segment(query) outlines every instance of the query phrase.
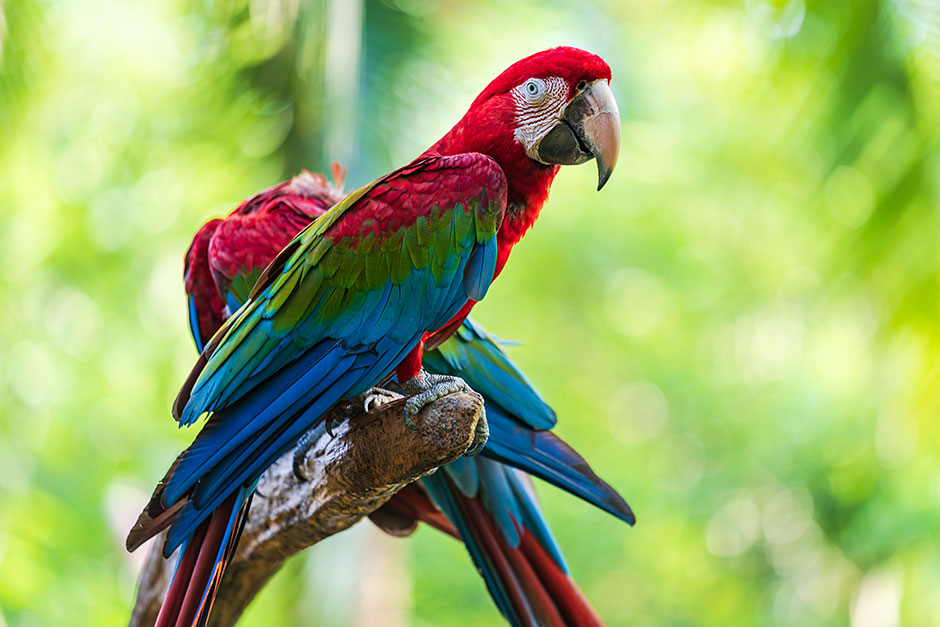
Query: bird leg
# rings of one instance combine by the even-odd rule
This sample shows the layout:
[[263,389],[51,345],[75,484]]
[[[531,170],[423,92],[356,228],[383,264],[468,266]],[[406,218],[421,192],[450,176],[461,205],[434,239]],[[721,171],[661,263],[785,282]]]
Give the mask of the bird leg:
[[[462,378],[453,376],[428,373],[422,369],[418,374],[400,385],[401,389],[410,396],[405,403],[404,412],[404,420],[406,425],[409,429],[416,430],[412,420],[424,407],[443,397],[460,392],[465,392],[478,395]],[[481,414],[475,430],[473,442],[465,455],[474,456],[482,450],[489,436],[489,432],[484,410]]]
[[[363,413],[368,413],[388,402],[398,397],[378,387],[374,387],[357,397],[342,403],[325,416],[325,431],[332,436],[332,428],[337,424]],[[306,456],[316,443],[323,432],[319,425],[307,431],[299,438],[295,446],[293,460],[293,471],[296,478],[301,481],[309,481],[303,472],[306,462]]]

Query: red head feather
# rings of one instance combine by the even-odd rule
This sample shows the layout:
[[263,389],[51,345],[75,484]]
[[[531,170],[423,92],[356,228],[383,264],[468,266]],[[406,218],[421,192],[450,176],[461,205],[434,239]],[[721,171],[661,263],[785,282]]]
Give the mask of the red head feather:
[[507,92],[530,78],[544,78],[555,76],[565,79],[569,86],[569,99],[573,94],[579,81],[592,82],[599,79],[611,79],[611,71],[607,63],[600,57],[584,50],[571,47],[556,47],[526,57],[508,67],[481,92],[471,105],[471,109],[480,105],[491,97]]

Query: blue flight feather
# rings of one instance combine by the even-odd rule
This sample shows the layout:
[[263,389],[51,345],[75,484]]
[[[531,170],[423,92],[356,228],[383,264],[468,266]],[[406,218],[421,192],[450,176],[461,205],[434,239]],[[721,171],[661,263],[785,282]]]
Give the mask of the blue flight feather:
[[[251,438],[271,421],[307,397],[306,393],[312,394],[323,389],[330,380],[322,381],[323,377],[339,367],[345,355],[338,341],[327,341],[322,343],[259,387],[256,394],[239,401],[212,417],[183,456],[166,489],[165,498],[169,504],[174,502],[193,486],[200,475],[200,470],[216,464],[242,442]],[[294,387],[299,381],[300,387]]]
[[[364,392],[405,357],[417,343],[421,336],[417,335],[396,353],[390,340],[384,340],[376,347],[378,351],[357,353],[353,364],[330,372],[324,379],[329,385],[324,391],[319,383],[316,393],[305,395],[303,399],[314,398],[299,414],[295,409],[282,413],[277,419],[264,421],[264,440],[254,439],[248,440],[248,446],[236,451],[235,458],[217,472],[214,467],[206,474],[200,474],[207,482],[198,484],[193,500],[182,508],[169,532],[164,550],[167,555],[184,539],[189,536],[206,516],[221,503],[230,492],[227,487],[257,480],[262,472],[288,450],[302,433],[311,427],[341,398],[355,396]],[[223,445],[227,453],[226,458],[232,457],[234,448],[227,442]],[[208,423],[197,440],[208,428]],[[350,357],[349,352],[342,357]]]

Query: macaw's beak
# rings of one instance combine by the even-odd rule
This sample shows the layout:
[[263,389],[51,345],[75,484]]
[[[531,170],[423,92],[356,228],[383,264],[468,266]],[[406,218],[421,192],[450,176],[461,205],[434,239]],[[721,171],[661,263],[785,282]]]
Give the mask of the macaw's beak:
[[562,165],[578,165],[595,157],[598,169],[598,191],[605,185],[613,170],[619,154],[621,129],[618,107],[606,79],[600,79],[591,84],[568,104],[555,126],[530,148],[529,156],[543,163]]

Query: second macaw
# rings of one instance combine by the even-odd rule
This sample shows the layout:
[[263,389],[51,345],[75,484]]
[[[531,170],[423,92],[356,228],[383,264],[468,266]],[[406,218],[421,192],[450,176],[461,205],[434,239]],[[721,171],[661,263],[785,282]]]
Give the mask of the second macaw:
[[609,87],[610,67],[598,56],[573,48],[555,48],[529,56],[506,69],[483,90],[460,121],[417,159],[349,195],[295,236],[258,278],[245,304],[229,318],[207,344],[173,404],[173,417],[188,427],[204,416],[208,418],[192,445],[176,458],[126,539],[130,550],[167,528],[164,555],[185,546],[157,625],[202,623],[207,617],[256,485],[265,470],[340,403],[359,396],[394,375],[410,396],[403,406],[406,422],[426,404],[464,384],[458,379],[426,374],[421,368],[424,346],[434,347],[455,331],[504,267],[512,249],[537,218],[559,166],[597,160],[599,189],[610,176],[619,148],[619,115]]
[[[519,468],[554,484],[633,524],[633,514],[621,497],[592,471],[587,463],[572,449],[549,431],[555,424],[555,414],[491,336],[468,318],[451,338],[424,354],[423,363],[429,373],[460,376],[485,398],[490,436],[479,457],[463,457],[400,491],[372,517],[373,522],[395,536],[410,533],[419,520],[463,540],[497,606],[512,625],[600,624],[598,617],[567,572],[564,559],[539,508],[528,477]],[[307,172],[249,198],[224,219],[210,220],[198,231],[186,255],[184,275],[193,338],[199,351],[229,315],[244,303],[258,275],[299,230],[341,199],[342,169],[333,167],[334,186],[325,177]]]

